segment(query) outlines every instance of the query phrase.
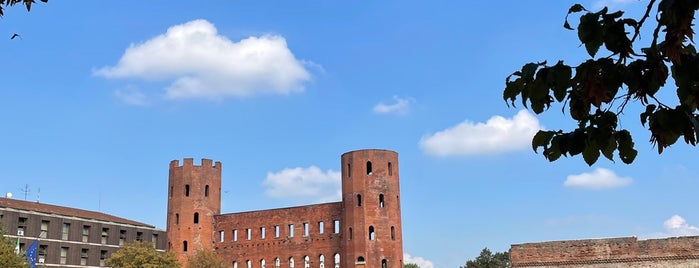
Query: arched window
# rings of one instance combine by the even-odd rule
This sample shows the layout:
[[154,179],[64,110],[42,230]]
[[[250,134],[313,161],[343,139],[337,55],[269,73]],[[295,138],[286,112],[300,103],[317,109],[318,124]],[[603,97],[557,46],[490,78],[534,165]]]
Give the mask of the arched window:
[[368,228],[369,234],[369,240],[375,240],[375,233],[374,228],[373,226],[369,226],[369,230]]
[[393,226],[391,226],[391,239],[394,240],[395,240],[395,227]]
[[381,268],[387,268],[387,261],[386,259],[382,259],[381,264]]
[[194,213],[194,218],[193,222],[194,224],[198,224],[199,222],[199,213],[197,212]]
[[364,263],[365,261],[364,257],[363,256],[359,256],[357,259],[357,262],[360,263]]
[[266,268],[266,263],[264,259],[261,259],[260,262],[260,267],[262,268]]
[[366,166],[366,171],[367,175],[371,175],[372,173],[372,165],[371,161],[367,161]]
[[209,185],[206,185],[205,188],[205,197],[208,197],[209,195]]
[[385,195],[381,194],[379,196],[379,207],[382,208],[384,207],[384,196]]
[[187,185],[185,185],[185,196],[187,196],[188,198],[190,191],[190,187],[187,183]]
[[352,229],[350,226],[349,231],[349,239],[347,240],[352,240],[352,238],[353,232],[352,234]]
[[180,218],[178,213],[176,213],[176,215],[175,224],[179,224],[179,218]]
[[250,260],[246,260],[246,262],[247,268],[252,268],[252,262]]
[[391,176],[392,176],[392,163],[390,162],[388,162],[388,175]]
[[351,164],[348,163],[347,166],[347,170],[348,178],[352,177],[351,176]]
[[232,266],[234,268],[238,268],[238,265],[236,261],[233,261]]
[[325,259],[324,255],[321,254],[319,257],[319,268],[323,268],[325,267],[324,265]]
[[304,256],[304,268],[310,268],[310,260],[309,256]]
[[187,252],[188,250],[188,243],[185,239],[185,241],[183,241],[183,252]]
[[362,206],[362,199],[361,194],[357,194],[357,206],[360,207]]
[[290,257],[289,260],[289,266],[290,268],[294,268],[294,261],[293,257]]
[[340,254],[338,253],[337,252],[334,256],[334,268],[339,268],[340,266]]
[[277,258],[279,257],[275,258],[275,268],[280,268],[281,263],[279,258]]

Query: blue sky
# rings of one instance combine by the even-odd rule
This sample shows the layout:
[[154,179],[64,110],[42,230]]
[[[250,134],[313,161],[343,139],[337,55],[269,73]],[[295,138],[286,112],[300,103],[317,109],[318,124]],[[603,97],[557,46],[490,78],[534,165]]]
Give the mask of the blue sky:
[[[540,241],[623,236],[655,237],[699,234],[699,216],[693,204],[699,204],[697,167],[691,164],[696,149],[679,143],[659,156],[635,114],[641,108],[632,105],[621,124],[632,131],[639,154],[633,166],[602,159],[590,168],[579,158],[563,159],[551,164],[531,150],[529,139],[538,128],[565,129],[574,126],[557,106],[541,116],[506,106],[502,98],[505,77],[527,62],[564,59],[572,65],[586,58],[575,33],[561,28],[565,14],[572,2],[564,1],[391,1],[369,2],[310,1],[204,1],[81,1],[38,3],[29,14],[22,7],[9,8],[0,22],[3,73],[0,82],[0,164],[0,190],[24,199],[20,189],[29,184],[28,199],[55,204],[95,210],[165,227],[166,189],[169,161],[186,157],[214,159],[223,163],[223,212],[236,212],[338,200],[340,154],[356,149],[381,148],[398,151],[400,158],[404,251],[424,267],[457,267],[486,247],[499,251],[508,250],[510,244]],[[645,1],[581,1],[592,10],[606,3],[640,17]],[[21,39],[8,40],[13,33],[20,33]]]

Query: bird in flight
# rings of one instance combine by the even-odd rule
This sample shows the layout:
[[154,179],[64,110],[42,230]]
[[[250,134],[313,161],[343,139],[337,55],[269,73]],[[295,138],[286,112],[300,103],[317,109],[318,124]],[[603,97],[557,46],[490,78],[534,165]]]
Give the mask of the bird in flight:
[[18,37],[21,39],[21,36],[19,34],[15,33],[11,36],[10,40],[11,39],[12,40]]

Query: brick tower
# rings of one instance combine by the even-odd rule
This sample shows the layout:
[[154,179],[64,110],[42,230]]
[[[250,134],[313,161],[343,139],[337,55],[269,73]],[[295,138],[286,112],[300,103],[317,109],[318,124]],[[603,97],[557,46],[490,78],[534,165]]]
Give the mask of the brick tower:
[[182,167],[177,159],[170,162],[169,171],[167,221],[167,233],[168,251],[175,253],[180,263],[185,263],[189,255],[193,254],[197,249],[206,248],[211,249],[214,241],[214,232],[213,227],[214,215],[220,214],[221,194],[221,162],[212,164],[212,160],[202,159],[200,166],[193,165],[193,158],[185,158]]
[[341,156],[342,174],[342,199],[343,207],[342,220],[344,236],[341,243],[341,251],[344,253],[341,260],[341,267],[374,268],[403,268],[402,231],[401,225],[398,156],[396,152],[385,150],[359,150],[345,153]]

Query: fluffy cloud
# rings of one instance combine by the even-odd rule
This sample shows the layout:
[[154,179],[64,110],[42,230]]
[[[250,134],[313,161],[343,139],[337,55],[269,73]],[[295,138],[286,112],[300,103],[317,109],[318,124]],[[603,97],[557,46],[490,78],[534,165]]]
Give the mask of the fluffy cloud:
[[565,181],[563,186],[569,187],[596,190],[608,189],[626,186],[631,183],[632,179],[628,177],[621,177],[617,175],[611,170],[602,168],[596,168],[593,172],[574,175],[569,175]]
[[263,184],[266,188],[266,194],[271,197],[280,198],[312,198],[320,202],[340,201],[341,197],[341,176],[340,172],[329,170],[324,172],[319,168],[315,166],[311,166],[307,168],[296,167],[284,169],[278,172],[268,172]]
[[417,256],[414,257],[407,253],[404,253],[404,262],[405,264],[412,263],[416,264],[421,268],[434,268],[434,264],[432,262],[421,257],[417,257]]
[[521,110],[514,117],[510,119],[499,116],[493,116],[485,123],[474,123],[467,120],[455,126],[430,135],[423,136],[419,143],[420,148],[427,154],[439,156],[447,156],[498,153],[523,149],[527,148],[531,146],[531,140],[537,131],[543,128],[535,117],[525,110]]
[[167,32],[142,43],[130,45],[115,66],[107,66],[94,71],[95,75],[107,78],[134,78],[155,81],[165,81],[171,84],[166,89],[166,96],[173,99],[196,98],[218,99],[228,96],[240,97],[261,94],[287,94],[304,91],[303,83],[310,80],[310,75],[301,61],[297,60],[287,46],[285,38],[278,35],[267,35],[249,38],[234,42],[219,34],[213,24],[205,20],[196,20],[170,27]]
[[684,218],[678,215],[674,215],[663,223],[667,236],[694,236],[699,235],[699,228],[695,226],[689,225]]
[[404,115],[408,113],[411,105],[415,101],[410,98],[401,98],[397,96],[393,96],[394,103],[390,104],[386,104],[382,102],[376,104],[373,108],[373,112],[379,114],[389,114]]

